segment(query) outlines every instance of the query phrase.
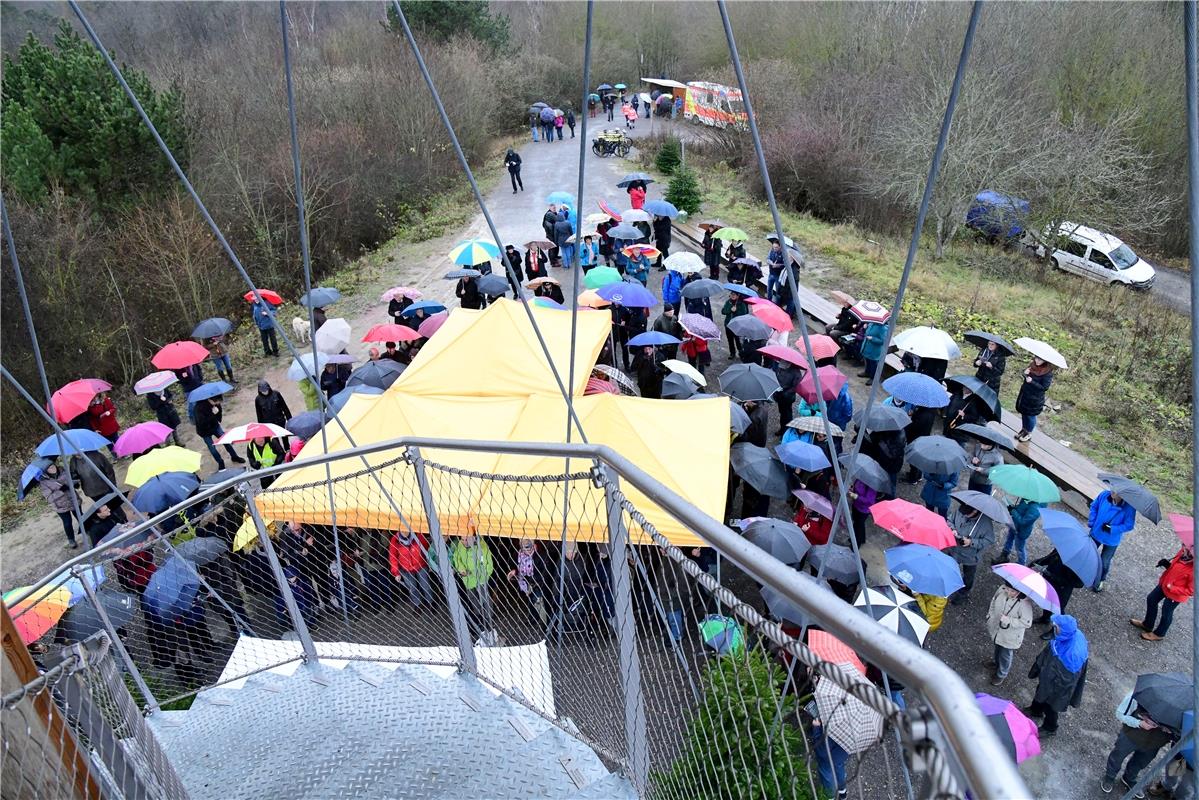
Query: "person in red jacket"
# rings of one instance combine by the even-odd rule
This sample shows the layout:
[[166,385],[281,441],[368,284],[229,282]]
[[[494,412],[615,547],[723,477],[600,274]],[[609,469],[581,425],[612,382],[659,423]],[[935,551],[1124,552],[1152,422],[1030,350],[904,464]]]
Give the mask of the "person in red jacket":
[[[89,406],[88,411],[91,428],[96,432],[108,439],[111,443],[115,443],[120,431],[115,405],[107,393],[101,393],[95,397]],[[110,443],[109,448],[115,454],[115,450]]]
[[[1159,641],[1164,638],[1172,622],[1174,612],[1178,605],[1184,603],[1192,597],[1194,590],[1194,556],[1193,547],[1184,546],[1171,560],[1162,559],[1156,564],[1159,568],[1166,567],[1156,586],[1146,598],[1146,612],[1142,620],[1131,619],[1130,624],[1142,630],[1141,638],[1147,641]],[[1161,608],[1161,619],[1157,621],[1159,604]]]
[[828,543],[833,523],[819,514],[815,511],[800,504],[793,521],[799,526],[812,545],[823,545]]
[[643,182],[639,181],[635,181],[626,189],[629,196],[631,208],[636,209],[642,209],[646,199],[646,188]]
[[433,599],[427,565],[426,553],[428,545],[426,539],[420,534],[402,531],[394,534],[389,545],[389,560],[390,570],[397,582],[402,583],[406,588],[411,606],[418,611],[422,609],[422,602],[432,607]]

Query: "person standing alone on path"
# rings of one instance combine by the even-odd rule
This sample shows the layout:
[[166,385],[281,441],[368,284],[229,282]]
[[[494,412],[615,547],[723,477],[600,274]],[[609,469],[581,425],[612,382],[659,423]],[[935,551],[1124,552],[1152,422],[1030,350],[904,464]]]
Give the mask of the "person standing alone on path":
[[572,109],[568,108],[565,115],[565,124],[569,127],[572,139],[575,138],[576,116]]
[[505,164],[508,170],[514,195],[518,190],[518,185],[520,191],[524,191],[523,182],[521,176],[521,157],[510,147],[505,156]]
[[259,329],[264,350],[264,355],[271,356],[279,356],[277,339],[275,331],[275,314],[265,300],[253,304],[253,317],[256,325]]

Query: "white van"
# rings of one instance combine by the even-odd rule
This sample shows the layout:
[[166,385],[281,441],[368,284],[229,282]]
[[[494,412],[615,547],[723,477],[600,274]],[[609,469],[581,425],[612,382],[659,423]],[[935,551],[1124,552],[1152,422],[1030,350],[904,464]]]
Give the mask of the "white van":
[[[1062,222],[1055,231],[1047,228],[1042,234],[1050,249],[1049,258],[1054,267],[1111,285],[1120,284],[1140,289],[1148,289],[1154,284],[1156,277],[1155,269],[1140,257],[1126,244],[1117,238],[1094,229],[1069,222]],[[1045,249],[1040,248],[1038,254],[1043,256]]]

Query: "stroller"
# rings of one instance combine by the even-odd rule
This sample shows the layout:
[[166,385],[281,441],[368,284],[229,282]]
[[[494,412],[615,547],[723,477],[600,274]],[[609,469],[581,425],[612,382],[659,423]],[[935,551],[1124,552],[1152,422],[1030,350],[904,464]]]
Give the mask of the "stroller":
[[593,141],[592,152],[601,157],[607,157],[615,155],[626,158],[631,148],[631,142],[621,129],[605,129]]

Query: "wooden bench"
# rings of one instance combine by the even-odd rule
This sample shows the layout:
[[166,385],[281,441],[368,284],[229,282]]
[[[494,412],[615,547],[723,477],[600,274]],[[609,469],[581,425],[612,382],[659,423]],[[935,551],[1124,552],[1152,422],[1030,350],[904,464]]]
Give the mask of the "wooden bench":
[[[1038,430],[1034,432],[1029,442],[1018,442],[1014,454],[1021,462],[1037,467],[1055,482],[1062,491],[1062,502],[1079,514],[1087,515],[1090,503],[1105,488],[1097,478],[1098,468],[1086,458]],[[838,318],[840,306],[799,283],[798,287],[799,297],[810,330],[823,333],[826,327]],[[702,254],[703,232],[695,225],[675,222],[672,227],[684,244]],[[1021,426],[1020,416],[1004,410],[999,428],[1004,434],[1014,439]],[[884,362],[892,372],[904,372],[904,366],[897,353],[889,353]]]

